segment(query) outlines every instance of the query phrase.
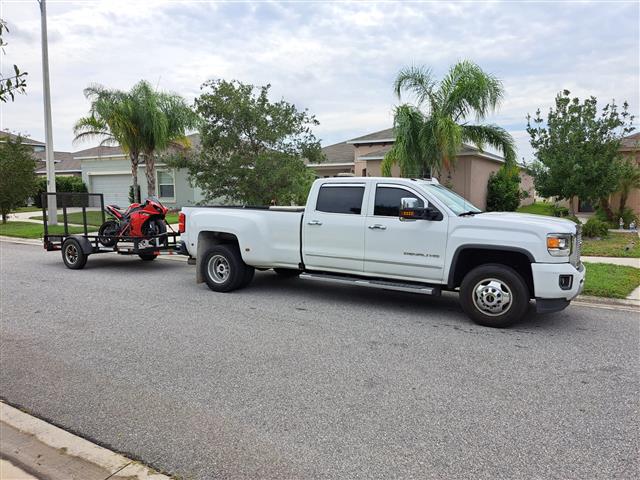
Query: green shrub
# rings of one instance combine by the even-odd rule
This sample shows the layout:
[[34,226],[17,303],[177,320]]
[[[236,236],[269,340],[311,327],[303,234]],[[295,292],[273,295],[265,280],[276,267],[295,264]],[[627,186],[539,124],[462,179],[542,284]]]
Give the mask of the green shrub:
[[565,217],[569,215],[569,209],[566,207],[556,204],[555,203],[552,207],[552,212],[554,216],[559,217]]
[[[56,192],[87,192],[88,190],[81,177],[69,176],[56,176]],[[42,207],[42,193],[47,192],[47,186],[46,177],[39,177],[37,180],[33,198],[35,205],[40,208]]]
[[564,217],[568,220],[570,220],[579,225],[581,224],[581,222],[577,216],[573,215],[568,215],[570,216]]
[[604,237],[608,236],[608,232],[609,224],[600,220],[596,217],[592,217],[584,224],[582,228],[582,232],[583,236],[591,238],[596,237]]
[[487,192],[487,211],[514,211],[519,207],[522,196],[520,188],[520,178],[518,170],[515,166],[510,163],[506,163],[496,172],[492,173],[488,181]]
[[632,209],[628,207],[624,207],[623,211],[614,213],[614,219],[615,228],[619,228],[619,218],[623,218],[624,228],[629,228],[630,222],[635,222],[638,226],[638,217]]

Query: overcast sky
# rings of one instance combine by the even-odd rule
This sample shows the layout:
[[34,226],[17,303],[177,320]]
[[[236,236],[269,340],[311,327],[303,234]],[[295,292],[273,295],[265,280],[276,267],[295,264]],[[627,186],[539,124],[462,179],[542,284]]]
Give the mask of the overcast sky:
[[[176,91],[192,101],[204,81],[213,78],[236,79],[258,85],[272,83],[272,98],[282,98],[314,113],[321,124],[314,132],[326,145],[391,126],[395,100],[391,86],[396,72],[405,65],[426,64],[440,77],[458,59],[470,59],[503,80],[507,98],[492,120],[509,130],[517,140],[520,157],[531,158],[525,127],[527,113],[550,107],[557,92],[565,88],[582,97],[593,94],[601,101],[628,99],[633,113],[638,117],[640,102],[640,2],[404,2],[174,2],[104,0],[73,2],[48,0],[49,45],[55,150],[76,150],[94,146],[90,144],[73,145],[72,124],[89,109],[82,89],[93,82],[126,90],[143,77],[164,90]],[[0,107],[0,127],[44,141],[39,10],[37,0],[0,0],[1,17],[9,23],[10,32],[1,72],[8,73],[14,62],[28,73],[28,94]]]

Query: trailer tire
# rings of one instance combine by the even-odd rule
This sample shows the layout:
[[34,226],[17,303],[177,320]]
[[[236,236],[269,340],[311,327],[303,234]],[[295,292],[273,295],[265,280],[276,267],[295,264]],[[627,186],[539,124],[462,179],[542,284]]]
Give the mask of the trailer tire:
[[152,261],[156,259],[157,255],[153,253],[142,253],[138,254],[139,258],[144,261]]
[[251,280],[252,276],[250,272],[253,268],[245,264],[236,245],[220,244],[212,247],[206,251],[201,266],[201,272],[204,279],[211,290],[219,292],[229,292],[244,287]]
[[464,311],[475,323],[485,326],[497,328],[507,327],[519,320],[525,315],[529,302],[529,291],[523,278],[513,269],[505,265],[497,264],[487,264],[478,266],[465,275],[460,287],[460,302]]
[[62,249],[61,248],[63,261],[67,268],[76,270],[84,268],[88,259],[88,255],[84,253],[80,244],[76,239],[69,238],[63,242]]

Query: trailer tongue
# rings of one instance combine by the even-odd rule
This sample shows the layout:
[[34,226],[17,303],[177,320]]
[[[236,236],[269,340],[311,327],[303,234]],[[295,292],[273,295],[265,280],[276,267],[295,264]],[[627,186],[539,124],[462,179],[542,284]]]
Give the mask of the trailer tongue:
[[[138,255],[143,261],[151,261],[160,255],[181,255],[187,253],[180,241],[180,233],[173,231],[170,225],[166,225],[170,231],[152,236],[138,237],[114,235],[98,235],[98,224],[106,221],[103,195],[98,193],[60,192],[60,193],[42,193],[42,206],[44,229],[43,243],[46,251],[61,251],[64,264],[71,269],[80,269],[84,267],[89,255],[103,253],[117,253],[123,255]],[[48,200],[55,196],[57,208],[62,209],[61,219],[61,225],[54,226],[50,224],[47,212]]]

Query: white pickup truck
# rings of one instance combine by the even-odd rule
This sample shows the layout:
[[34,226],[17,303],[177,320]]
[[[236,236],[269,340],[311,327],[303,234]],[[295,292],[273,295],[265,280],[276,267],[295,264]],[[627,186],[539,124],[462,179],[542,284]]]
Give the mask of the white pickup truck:
[[484,213],[463,198],[431,179],[337,177],[316,180],[310,191],[306,207],[185,207],[180,214],[180,230],[187,253],[196,259],[197,282],[206,282],[213,291],[227,292],[248,286],[255,270],[274,269],[278,275],[439,296],[442,290],[458,291],[462,308],[476,323],[496,327],[508,326],[525,314],[531,299],[535,299],[538,313],[562,310],[583,289],[585,269],[580,260],[580,230],[573,222],[544,216],[500,212]]

